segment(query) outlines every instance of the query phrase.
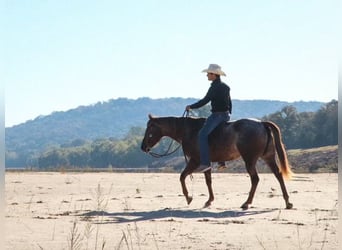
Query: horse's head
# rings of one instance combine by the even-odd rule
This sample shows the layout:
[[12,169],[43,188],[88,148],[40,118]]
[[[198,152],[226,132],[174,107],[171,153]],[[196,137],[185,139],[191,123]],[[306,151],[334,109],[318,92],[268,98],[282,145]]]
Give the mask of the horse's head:
[[158,124],[158,118],[156,118],[152,117],[149,113],[149,119],[143,140],[141,145],[141,149],[145,152],[149,152],[151,148],[157,144],[163,136],[161,127]]

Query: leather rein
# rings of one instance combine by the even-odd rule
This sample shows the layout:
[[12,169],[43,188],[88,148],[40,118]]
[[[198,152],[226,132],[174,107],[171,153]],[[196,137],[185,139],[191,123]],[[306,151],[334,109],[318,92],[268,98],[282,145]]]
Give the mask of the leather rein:
[[[172,140],[169,145],[167,150],[163,153],[158,153],[150,151],[148,153],[152,156],[156,158],[159,158],[171,155],[172,154],[179,150],[179,148],[183,145],[179,144],[178,145],[175,149],[171,150],[172,147],[174,143],[174,140]],[[189,111],[185,110],[182,116],[183,117],[188,117],[189,115]],[[188,163],[188,160],[184,151],[183,149],[183,153],[186,163]]]

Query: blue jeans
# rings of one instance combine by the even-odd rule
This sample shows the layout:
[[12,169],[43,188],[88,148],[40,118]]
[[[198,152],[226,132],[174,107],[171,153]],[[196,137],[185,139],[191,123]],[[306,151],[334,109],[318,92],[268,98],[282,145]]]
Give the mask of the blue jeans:
[[203,126],[199,132],[199,137],[200,157],[200,164],[203,165],[209,166],[210,164],[209,150],[208,137],[211,132],[220,124],[225,121],[229,121],[230,117],[229,112],[213,112],[207,119]]

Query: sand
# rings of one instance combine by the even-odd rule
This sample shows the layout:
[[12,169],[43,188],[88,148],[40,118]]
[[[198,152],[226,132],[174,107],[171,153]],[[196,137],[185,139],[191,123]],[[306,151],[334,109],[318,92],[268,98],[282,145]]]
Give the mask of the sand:
[[189,192],[194,198],[191,204],[187,205],[180,186],[179,174],[159,173],[55,173],[7,172],[5,176],[6,186],[6,249],[49,249],[201,249],[338,249],[337,233],[338,215],[338,174],[299,174],[286,184],[294,209],[286,210],[279,185],[272,174],[260,174],[260,180],[253,203],[250,209],[244,211],[239,208],[247,198],[250,186],[248,174],[233,174],[213,173],[213,185],[215,200],[209,208],[202,208],[208,197],[203,174],[193,174],[193,180],[187,179]]

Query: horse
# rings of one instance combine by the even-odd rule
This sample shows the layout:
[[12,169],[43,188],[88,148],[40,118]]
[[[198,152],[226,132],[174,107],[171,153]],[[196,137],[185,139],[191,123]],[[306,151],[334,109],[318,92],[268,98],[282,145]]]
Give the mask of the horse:
[[[254,119],[240,119],[235,121],[223,122],[209,135],[208,140],[210,151],[210,156],[211,162],[220,162],[233,160],[242,157],[251,181],[251,186],[247,200],[240,206],[244,210],[248,209],[252,202],[259,180],[258,174],[256,170],[256,162],[260,158],[267,164],[279,182],[285,202],[286,209],[291,209],[294,205],[289,202],[289,198],[283,178],[290,179],[292,172],[288,162],[280,130],[276,124],[270,121],[262,121]],[[149,114],[149,118],[141,146],[141,150],[147,153],[160,141],[162,137],[169,137],[181,145],[185,156],[188,160],[186,166],[180,176],[180,180],[183,194],[189,206],[193,198],[189,196],[185,181],[186,177],[196,171],[200,163],[200,159],[198,139],[198,134],[205,121],[205,118],[191,117],[155,117]],[[204,172],[205,177],[205,181],[208,188],[209,198],[203,207],[209,207],[214,200],[214,196],[212,188],[211,169]],[[278,167],[276,156],[277,156],[280,166]]]

